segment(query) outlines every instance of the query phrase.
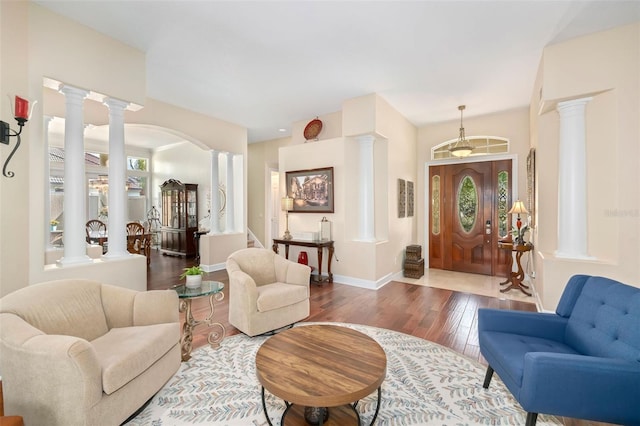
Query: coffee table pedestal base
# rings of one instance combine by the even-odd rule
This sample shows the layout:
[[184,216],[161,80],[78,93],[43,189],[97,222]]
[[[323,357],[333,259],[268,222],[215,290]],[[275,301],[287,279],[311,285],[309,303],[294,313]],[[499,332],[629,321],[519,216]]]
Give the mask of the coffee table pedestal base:
[[[362,423],[357,409],[358,401],[340,406],[327,408],[309,407],[302,406],[285,401],[286,409],[282,415],[280,425],[283,426],[298,426],[302,425],[323,426],[335,426],[356,425],[360,426]],[[381,402],[381,388],[377,389],[377,401],[376,410],[369,426],[373,425],[378,415]],[[262,386],[262,400],[263,408],[267,422],[271,426],[273,426],[267,410],[265,398],[265,388]],[[320,411],[326,414],[323,416],[319,416]]]

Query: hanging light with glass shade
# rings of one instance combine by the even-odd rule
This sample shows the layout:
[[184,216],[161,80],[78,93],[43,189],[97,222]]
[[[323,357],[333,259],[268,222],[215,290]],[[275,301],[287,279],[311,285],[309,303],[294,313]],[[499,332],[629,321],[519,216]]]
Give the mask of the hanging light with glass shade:
[[458,109],[461,115],[461,120],[459,132],[459,136],[458,140],[454,143],[450,144],[449,151],[453,156],[458,157],[466,157],[470,155],[473,149],[473,148],[465,136],[465,130],[463,126],[463,112],[465,108],[465,105],[459,105]]

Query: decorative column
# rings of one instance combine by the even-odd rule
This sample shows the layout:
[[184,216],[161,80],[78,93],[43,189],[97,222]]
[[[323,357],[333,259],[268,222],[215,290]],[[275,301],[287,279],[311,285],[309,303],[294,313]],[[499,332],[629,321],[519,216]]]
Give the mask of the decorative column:
[[92,260],[86,255],[86,234],[85,230],[86,216],[86,200],[87,194],[85,170],[85,161],[83,137],[84,130],[83,117],[83,102],[89,91],[87,91],[64,85],[58,90],[65,95],[66,114],[65,123],[65,139],[64,148],[65,152],[64,169],[64,199],[63,203],[64,219],[64,231],[63,235],[64,253],[59,262],[62,266],[81,263],[88,263]]
[[219,160],[220,152],[212,149],[211,154],[211,192],[210,215],[210,233],[211,235],[220,233],[220,220],[219,216],[220,208],[220,203],[219,188],[220,184],[219,169]]
[[52,248],[51,241],[51,198],[50,190],[51,186],[50,181],[49,147],[49,126],[53,118],[50,116],[44,116],[44,124],[43,128],[44,134],[43,149],[45,153],[45,158],[43,167],[44,189],[44,218],[45,228],[44,239],[45,237],[44,246],[46,248]]
[[558,177],[558,246],[555,254],[559,257],[583,259],[589,258],[587,250],[587,194],[585,118],[586,103],[593,99],[589,97],[558,103],[557,108],[560,118],[560,131]]
[[227,180],[226,184],[227,190],[226,199],[227,197],[226,208],[226,227],[225,232],[230,233],[234,232],[235,228],[235,215],[234,184],[234,155],[231,153],[227,153],[227,171],[226,169]]
[[375,209],[374,202],[374,153],[373,149],[375,140],[375,137],[371,135],[356,137],[359,144],[359,181],[360,185],[359,189],[358,206],[360,220],[358,232],[358,239],[364,241],[375,241],[375,217],[374,213]]
[[103,102],[109,109],[109,166],[108,209],[109,215],[108,226],[108,251],[104,258],[120,258],[129,256],[126,241],[126,207],[127,203],[126,182],[126,159],[124,137],[124,111],[129,103],[116,99],[108,98]]

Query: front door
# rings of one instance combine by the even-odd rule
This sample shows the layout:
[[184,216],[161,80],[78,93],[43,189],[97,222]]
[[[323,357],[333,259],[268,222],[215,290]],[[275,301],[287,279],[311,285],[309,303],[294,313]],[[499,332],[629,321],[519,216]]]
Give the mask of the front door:
[[430,219],[430,267],[455,271],[489,275],[502,275],[506,274],[507,256],[497,247],[498,239],[507,235],[507,211],[510,204],[511,172],[511,159],[498,161],[458,164],[430,167]]

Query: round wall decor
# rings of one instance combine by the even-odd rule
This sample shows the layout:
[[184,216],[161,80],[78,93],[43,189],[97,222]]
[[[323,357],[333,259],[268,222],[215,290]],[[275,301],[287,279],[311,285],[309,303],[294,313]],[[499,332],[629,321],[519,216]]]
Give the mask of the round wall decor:
[[317,140],[317,136],[318,136],[322,129],[323,124],[321,120],[320,121],[317,117],[310,121],[306,126],[304,130],[304,136],[306,141],[314,139]]

